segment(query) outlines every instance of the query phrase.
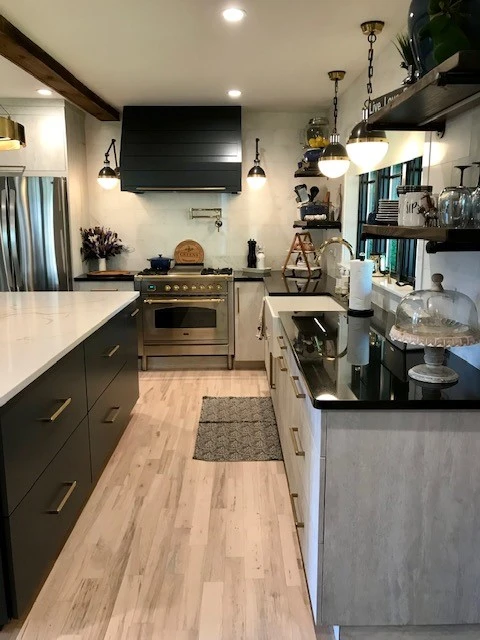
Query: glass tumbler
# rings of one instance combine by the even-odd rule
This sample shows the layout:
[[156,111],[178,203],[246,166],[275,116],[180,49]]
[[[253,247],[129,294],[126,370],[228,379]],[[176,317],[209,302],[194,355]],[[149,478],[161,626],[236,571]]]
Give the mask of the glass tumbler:
[[463,175],[465,170],[469,166],[459,166],[461,174],[460,186],[445,188],[440,195],[438,205],[440,226],[458,228],[465,228],[469,226],[472,216],[472,195],[470,189],[463,186]]

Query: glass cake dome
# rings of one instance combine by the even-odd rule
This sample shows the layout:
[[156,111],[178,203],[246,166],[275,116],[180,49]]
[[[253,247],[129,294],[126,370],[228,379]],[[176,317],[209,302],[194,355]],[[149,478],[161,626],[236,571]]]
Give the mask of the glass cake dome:
[[425,365],[419,365],[408,372],[411,377],[422,382],[449,383],[458,381],[458,374],[443,365],[445,348],[467,346],[480,342],[480,335],[476,305],[467,295],[451,290],[444,290],[442,286],[443,275],[435,273],[432,277],[432,288],[428,290],[414,291],[403,298],[397,307],[395,323],[390,332],[392,339],[406,343],[425,347]]

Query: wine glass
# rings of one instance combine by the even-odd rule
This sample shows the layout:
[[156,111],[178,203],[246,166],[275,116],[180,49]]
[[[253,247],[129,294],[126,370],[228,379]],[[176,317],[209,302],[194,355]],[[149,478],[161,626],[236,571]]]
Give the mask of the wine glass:
[[[480,228],[480,173],[476,189],[472,192],[472,212],[471,216],[474,229],[475,228]],[[473,164],[478,166],[480,170],[480,162],[474,162]]]
[[464,171],[472,165],[461,165],[454,167],[460,170],[461,174],[460,181],[460,186],[454,187],[446,187],[440,195],[438,204],[440,225],[446,227],[463,228],[467,227],[471,223],[472,213],[472,195],[470,189],[463,185]]

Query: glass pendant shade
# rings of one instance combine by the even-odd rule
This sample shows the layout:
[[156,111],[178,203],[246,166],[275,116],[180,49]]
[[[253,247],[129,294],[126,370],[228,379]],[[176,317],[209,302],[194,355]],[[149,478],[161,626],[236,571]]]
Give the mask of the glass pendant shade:
[[249,171],[247,178],[247,182],[250,187],[256,190],[260,189],[265,185],[266,181],[266,175],[263,169],[260,166],[256,165]]
[[256,137],[256,153],[254,162],[254,166],[250,170],[247,176],[247,183],[253,190],[258,190],[264,186],[267,180],[265,172],[260,166],[259,151],[259,143],[260,139]]
[[24,126],[14,121],[9,117],[0,116],[0,150],[17,150],[26,146],[25,131]]
[[348,171],[350,164],[350,160],[347,154],[345,147],[337,141],[332,140],[326,148],[318,163],[319,170],[328,178],[338,178],[344,175]]
[[101,170],[98,175],[97,180],[98,184],[105,190],[112,190],[118,185],[119,179],[116,171],[111,168],[108,162],[105,162],[105,166]]
[[349,158],[358,166],[364,170],[372,169],[380,163],[388,152],[389,145],[385,131],[371,131],[367,130],[367,122],[363,120],[356,125],[352,131],[347,143],[346,147]]

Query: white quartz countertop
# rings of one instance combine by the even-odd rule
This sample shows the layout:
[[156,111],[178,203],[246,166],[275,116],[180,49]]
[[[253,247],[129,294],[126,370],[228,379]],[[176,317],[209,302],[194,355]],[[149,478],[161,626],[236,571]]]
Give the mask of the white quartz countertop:
[[329,296],[270,296],[266,298],[266,302],[269,306],[272,317],[278,317],[279,312],[285,312],[294,311],[303,312],[310,311],[314,312],[331,311],[345,311],[334,299]]
[[2,406],[120,311],[138,297],[138,292],[63,292],[34,292],[0,293],[0,406]]

